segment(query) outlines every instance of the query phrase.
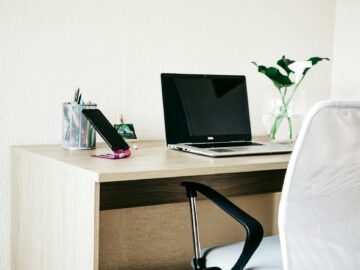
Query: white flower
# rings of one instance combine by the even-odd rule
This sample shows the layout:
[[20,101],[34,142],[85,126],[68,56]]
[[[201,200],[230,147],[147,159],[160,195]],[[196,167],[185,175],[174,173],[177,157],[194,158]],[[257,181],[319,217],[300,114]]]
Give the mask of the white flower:
[[303,73],[305,69],[313,67],[312,66],[312,62],[310,61],[296,61],[288,66],[290,70],[291,69],[294,72],[295,76],[295,84],[298,84],[303,76]]

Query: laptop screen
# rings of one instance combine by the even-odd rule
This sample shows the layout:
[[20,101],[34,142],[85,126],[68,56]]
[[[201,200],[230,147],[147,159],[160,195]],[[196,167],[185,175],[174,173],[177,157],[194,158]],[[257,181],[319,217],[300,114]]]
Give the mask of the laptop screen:
[[251,132],[245,76],[211,75],[164,74],[161,74],[161,78],[167,144],[191,142],[227,141],[238,140],[251,140]]

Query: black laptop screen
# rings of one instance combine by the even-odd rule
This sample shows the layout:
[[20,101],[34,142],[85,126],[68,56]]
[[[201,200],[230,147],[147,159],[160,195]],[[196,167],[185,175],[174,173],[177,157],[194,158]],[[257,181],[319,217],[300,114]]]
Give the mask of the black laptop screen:
[[245,76],[203,75],[163,74],[161,76],[166,133],[167,143],[201,142],[212,141],[247,140],[251,140],[251,133]]

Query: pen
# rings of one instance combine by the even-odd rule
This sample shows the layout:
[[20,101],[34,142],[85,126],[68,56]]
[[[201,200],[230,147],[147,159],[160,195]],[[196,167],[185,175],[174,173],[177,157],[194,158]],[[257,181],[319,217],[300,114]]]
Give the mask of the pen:
[[80,88],[79,88],[75,90],[74,96],[74,100],[72,101],[77,102],[78,100],[79,95],[80,91]]

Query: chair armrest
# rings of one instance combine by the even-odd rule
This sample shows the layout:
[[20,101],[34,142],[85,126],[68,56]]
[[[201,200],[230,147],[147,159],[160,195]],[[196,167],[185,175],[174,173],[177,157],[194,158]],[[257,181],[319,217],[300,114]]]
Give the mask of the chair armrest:
[[242,270],[248,262],[257,248],[261,242],[263,237],[263,228],[261,224],[255,219],[235,205],[219,193],[207,186],[202,184],[191,182],[182,182],[181,185],[185,187],[189,198],[198,196],[197,195],[196,191],[202,194],[214,203],[237,221],[245,228],[246,232],[246,238],[244,247],[242,252],[237,261],[231,270]]

